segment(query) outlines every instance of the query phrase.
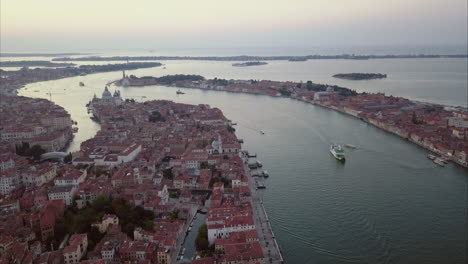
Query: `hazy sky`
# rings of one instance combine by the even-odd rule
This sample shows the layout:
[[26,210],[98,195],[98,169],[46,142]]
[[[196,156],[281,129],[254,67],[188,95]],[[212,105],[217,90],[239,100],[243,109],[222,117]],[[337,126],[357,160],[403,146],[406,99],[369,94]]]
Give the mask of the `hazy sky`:
[[130,49],[220,47],[258,46],[357,45],[467,45],[467,0],[268,0],[141,0],[137,1],[99,0],[0,0],[1,5],[0,28],[0,42],[2,51],[68,51],[88,49]]

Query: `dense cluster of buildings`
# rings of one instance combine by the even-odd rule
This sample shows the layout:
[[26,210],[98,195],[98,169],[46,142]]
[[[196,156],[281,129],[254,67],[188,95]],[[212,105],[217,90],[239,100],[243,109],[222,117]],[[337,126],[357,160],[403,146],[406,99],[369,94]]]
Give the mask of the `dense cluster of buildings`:
[[457,110],[448,110],[441,106],[422,103],[416,103],[406,99],[378,94],[372,94],[342,97],[336,93],[332,93],[323,99],[313,101],[313,103],[351,115],[391,133],[395,134],[459,164],[468,168],[468,112]]
[[61,107],[45,99],[37,99],[15,96],[6,96],[2,95],[0,99],[0,139],[3,144],[21,144],[24,142],[29,143],[29,146],[38,145],[47,152],[63,150],[72,138],[72,121],[70,115]]
[[[72,165],[48,162],[36,163],[15,154],[14,144],[2,145],[1,166],[2,192],[0,196],[0,208],[2,220],[0,224],[0,263],[176,263],[183,242],[192,219],[199,210],[207,210],[206,221],[209,245],[214,249],[212,256],[195,260],[216,263],[263,263],[266,259],[255,227],[251,195],[240,145],[230,121],[226,119],[220,110],[206,105],[191,105],[162,101],[151,101],[140,103],[122,101],[118,92],[111,94],[106,87],[102,98],[94,98],[90,105],[101,124],[101,130],[92,138],[82,143],[80,151],[74,154]],[[155,217],[153,231],[136,226],[131,237],[123,231],[117,216],[107,214],[99,221],[91,225],[104,235],[93,248],[89,247],[89,233],[71,234],[62,243],[62,247],[52,249],[45,243],[55,237],[57,219],[69,208],[85,208],[102,195],[114,199],[123,198],[132,206],[139,206],[154,213]],[[41,106],[43,100],[18,97],[10,100],[29,100],[25,107]],[[28,120],[27,111],[18,111],[9,113],[19,119]],[[21,103],[10,102],[23,110]],[[50,120],[42,122],[50,125]],[[55,126],[61,128],[58,121]],[[211,202],[206,204],[208,198]]]

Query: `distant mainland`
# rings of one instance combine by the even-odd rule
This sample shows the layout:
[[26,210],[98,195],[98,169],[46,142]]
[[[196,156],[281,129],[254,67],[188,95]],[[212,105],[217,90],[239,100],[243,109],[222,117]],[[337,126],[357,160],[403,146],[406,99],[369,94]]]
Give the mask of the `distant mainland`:
[[66,56],[85,55],[90,55],[90,53],[5,53],[1,52],[0,55],[2,57],[49,57]]
[[251,56],[247,55],[233,56],[114,56],[110,57],[102,56],[73,57],[66,57],[54,58],[53,61],[131,61],[146,61],[175,60],[190,60],[225,61],[236,61],[240,62],[278,60],[286,60],[294,62],[297,61],[303,61],[317,59],[344,59],[357,60],[380,59],[411,58],[467,58],[468,54],[442,55],[427,55],[423,54],[417,55],[365,55],[343,54],[341,55],[317,55],[295,56]]
[[66,67],[75,66],[75,64],[71,63],[56,63],[49,61],[3,61],[1,62],[0,63],[0,67]]
[[380,79],[385,78],[388,76],[386,74],[376,73],[339,73],[341,74],[337,74],[333,75],[333,77],[342,79],[353,80],[361,80]]

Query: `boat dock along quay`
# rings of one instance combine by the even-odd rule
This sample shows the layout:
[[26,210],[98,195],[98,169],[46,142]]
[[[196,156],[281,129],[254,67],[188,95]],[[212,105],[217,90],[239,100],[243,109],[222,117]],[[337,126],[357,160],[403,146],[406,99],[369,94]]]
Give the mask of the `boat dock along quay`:
[[257,156],[257,154],[255,153],[249,153],[249,152],[245,150],[244,152],[243,150],[244,155],[248,158],[256,158]]
[[275,235],[270,224],[270,222],[263,204],[263,200],[259,197],[257,188],[256,183],[256,178],[252,177],[251,172],[247,165],[249,161],[249,157],[245,153],[242,157],[244,161],[244,165],[245,174],[248,179],[248,185],[250,189],[251,193],[251,198],[252,208],[254,216],[255,228],[257,230],[259,237],[259,241],[262,247],[263,252],[265,257],[264,263],[279,264],[283,264],[284,260],[279,246],[276,240]]

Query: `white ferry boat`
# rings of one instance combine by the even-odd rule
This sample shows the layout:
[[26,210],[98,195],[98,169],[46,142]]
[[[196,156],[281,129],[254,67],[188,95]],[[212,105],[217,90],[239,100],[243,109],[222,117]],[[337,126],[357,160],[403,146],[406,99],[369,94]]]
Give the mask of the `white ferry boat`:
[[341,161],[345,161],[345,154],[343,149],[341,145],[337,144],[331,144],[330,149],[331,154],[337,159]]

